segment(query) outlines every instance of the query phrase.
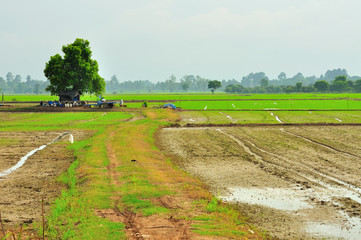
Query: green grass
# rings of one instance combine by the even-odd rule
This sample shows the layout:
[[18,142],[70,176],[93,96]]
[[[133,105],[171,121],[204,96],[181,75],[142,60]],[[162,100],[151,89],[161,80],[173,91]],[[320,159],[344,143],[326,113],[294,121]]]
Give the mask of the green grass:
[[304,111],[296,112],[278,111],[273,113],[278,116],[283,122],[290,123],[361,123],[361,111]]
[[253,101],[190,101],[176,102],[174,105],[179,106],[183,109],[198,110],[261,110],[344,110],[361,109],[361,101],[345,100],[271,100],[273,101],[265,100],[255,100]]
[[[108,174],[102,170],[109,165],[105,148],[105,138],[108,136],[103,125],[98,126],[97,121],[103,121],[99,119],[90,122],[96,127],[100,127],[94,136],[82,141],[77,141],[70,146],[76,158],[66,173],[62,174],[58,179],[69,187],[65,190],[63,190],[61,196],[57,198],[51,209],[48,219],[48,224],[49,228],[47,234],[50,239],[125,239],[124,224],[115,222],[96,216],[93,209],[105,209],[113,207],[113,201],[111,198],[114,188],[109,184],[110,180]],[[85,189],[81,187],[84,183],[91,181]],[[82,172],[86,175],[81,178],[79,176]],[[83,168],[89,169],[84,172]],[[114,119],[110,116],[109,119]]]
[[[129,100],[174,100],[178,101],[187,100],[204,100],[231,99],[325,99],[348,98],[357,98],[361,99],[361,93],[317,93],[313,93],[273,94],[230,94],[217,92],[213,95],[209,93],[172,93],[174,94],[166,93],[140,94],[106,94],[102,96],[109,100],[115,100],[122,99],[126,101]],[[56,96],[44,95],[6,95],[5,93],[4,100],[7,101],[39,101],[56,100],[59,98]],[[87,101],[94,101],[98,100],[98,96],[92,95],[93,96],[85,95],[80,99]]]
[[[256,123],[275,124],[280,123],[276,120],[275,116],[277,116],[285,123],[361,123],[361,111],[273,111],[274,117],[271,115],[272,111],[185,111],[179,113],[182,117],[181,124],[191,123],[200,124],[204,123],[208,124],[212,123],[217,124],[225,124],[229,123],[244,124]],[[342,122],[338,121],[342,119]]]
[[[201,205],[206,209],[208,213],[203,215],[197,216],[192,219],[196,222],[191,226],[195,228],[194,232],[204,236],[230,236],[234,239],[242,238],[246,234],[242,231],[238,231],[232,230],[237,226],[241,226],[246,223],[240,221],[240,216],[239,212],[234,209],[229,205],[224,204],[219,200],[214,197],[209,201],[202,200],[195,203],[197,206]],[[227,216],[228,220],[228,224],[224,222],[224,216]]]
[[[165,102],[149,102],[150,101],[165,101],[169,100],[174,102],[177,107],[187,110],[236,110],[357,110],[361,109],[361,93],[321,94],[307,94],[303,93],[297,94],[255,94],[245,95],[218,93],[213,95],[208,93],[196,93],[190,94],[178,93],[170,94],[130,94],[108,95],[103,96],[109,100],[116,100],[123,99],[128,108],[141,108],[144,101],[148,101],[149,108],[163,106]],[[45,99],[50,96],[38,95],[15,95],[13,96],[7,96],[7,100],[16,98],[19,101],[39,101]],[[90,96],[86,95],[81,99],[86,100],[97,100],[97,96]],[[9,108],[3,106],[0,111],[4,111]],[[126,102],[130,100],[136,100],[142,102]],[[24,109],[28,108],[32,108],[35,106],[24,106]],[[315,100],[317,99],[324,99],[322,100]]]
[[[115,189],[109,184],[110,180],[108,175],[104,170],[109,164],[105,146],[105,142],[107,135],[106,129],[110,126],[116,125],[133,116],[129,114],[120,112],[111,112],[104,114],[102,112],[58,113],[10,113],[2,112],[0,116],[3,121],[0,122],[0,131],[60,131],[83,130],[93,132],[93,137],[80,141],[76,139],[72,145],[69,145],[70,150],[73,151],[76,159],[69,168],[68,171],[59,176],[58,181],[62,182],[66,187],[52,205],[50,212],[47,217],[48,228],[46,230],[46,236],[50,239],[125,239],[124,224],[113,222],[95,215],[94,209],[105,209],[113,207],[113,201],[111,197]],[[7,139],[0,139],[0,145],[6,144]],[[88,185],[89,180],[93,183]],[[81,186],[87,186],[85,189]],[[40,226],[36,229],[42,229]]]
[[[118,207],[121,209],[126,208],[134,212],[140,213],[144,216],[149,216],[155,214],[164,214],[169,212],[169,210],[163,207],[155,205],[152,200],[166,195],[170,195],[174,194],[164,186],[155,183],[151,183],[149,179],[151,174],[147,168],[129,160],[135,157],[140,163],[145,156],[138,156],[134,153],[135,149],[130,151],[118,150],[122,152],[121,159],[119,159],[120,166],[116,167],[119,174],[119,180],[123,184],[117,188],[117,194],[122,197]],[[117,145],[123,149],[131,149],[134,147],[130,146],[128,138],[132,136],[134,129],[139,129],[135,134],[143,134],[141,140],[150,144],[150,145],[154,145],[153,138],[153,134],[159,125],[150,120],[146,119],[131,123],[127,123],[131,126],[125,126],[125,129],[116,137]],[[149,126],[143,130],[144,126]],[[141,148],[141,145],[136,147]],[[135,139],[137,136],[133,136]]]
[[234,123],[242,124],[253,123],[278,123],[274,117],[270,115],[270,112],[266,111],[208,111],[186,111],[178,113],[183,117],[182,124],[187,123],[213,123],[217,124]]
[[[59,181],[67,185],[67,189],[62,191],[61,195],[57,198],[52,206],[51,211],[47,219],[48,228],[46,232],[48,239],[96,239],[110,239],[125,239],[124,224],[115,222],[99,217],[94,214],[94,202],[84,197],[82,189],[79,186],[79,182],[77,170],[79,167],[81,160],[77,159],[71,165],[67,172],[63,174],[59,177]],[[84,154],[84,145],[91,143],[90,139],[73,144],[72,147],[76,155]],[[98,196],[104,196],[104,189],[100,185],[97,190],[98,192]]]
[[0,146],[5,146],[3,147],[12,146],[16,144],[19,144],[21,141],[17,139],[7,138],[0,138]]
[[[160,204],[158,198],[165,196],[172,196],[185,195],[178,179],[185,181],[180,173],[161,155],[154,142],[153,136],[157,129],[175,119],[176,115],[173,111],[160,110],[156,109],[144,113],[149,118],[132,122],[125,122],[124,120],[133,116],[122,112],[109,112],[105,115],[101,112],[59,113],[0,113],[1,118],[0,127],[1,131],[55,131],[84,130],[93,133],[92,137],[84,140],[77,140],[69,148],[74,154],[75,159],[67,171],[57,179],[66,186],[59,197],[55,200],[47,217],[48,228],[46,230],[46,236],[50,239],[125,239],[124,224],[111,221],[96,215],[96,210],[113,209],[115,205],[121,210],[128,210],[144,216],[158,215],[162,218],[168,218],[183,210],[186,215],[181,215],[178,219],[184,219],[190,209],[168,209]],[[227,207],[215,200],[210,201],[201,200],[194,205],[202,214],[194,219],[195,232],[202,235],[220,236],[236,238],[246,233],[238,226],[242,223],[238,212]],[[119,165],[113,169],[117,174],[118,182],[114,183],[114,175],[109,174],[110,160]],[[109,154],[109,148],[116,153],[115,160]],[[208,196],[209,192],[202,195],[197,189],[198,196]],[[170,188],[170,183],[175,184],[177,188]],[[195,185],[189,184],[192,188],[186,191],[192,191]],[[129,161],[136,158],[136,162]],[[36,229],[42,229],[39,225]]]
[[105,114],[102,112],[81,112],[59,113],[16,113],[0,112],[0,115],[3,121],[0,121],[0,131],[42,131],[59,130],[68,129],[66,130],[77,129],[96,130],[109,125],[116,124],[132,117],[132,115],[121,112],[110,112]]

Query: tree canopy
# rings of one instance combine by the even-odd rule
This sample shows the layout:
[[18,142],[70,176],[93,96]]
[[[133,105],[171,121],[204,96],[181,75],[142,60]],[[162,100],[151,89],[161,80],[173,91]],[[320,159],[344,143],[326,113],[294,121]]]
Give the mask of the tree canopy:
[[222,83],[221,82],[217,80],[212,80],[214,81],[209,81],[208,84],[208,88],[210,88],[212,93],[213,95],[214,93],[214,91],[219,88],[222,87]]
[[81,39],[76,39],[74,43],[61,47],[65,57],[63,57],[58,54],[51,56],[49,62],[46,63],[44,73],[50,82],[50,85],[45,89],[53,95],[57,95],[64,91],[76,91],[81,95],[85,93],[94,94],[100,94],[104,92],[105,88],[105,82],[103,78],[99,76],[98,71],[99,70],[97,61],[90,58],[92,53],[89,46],[89,41]]
[[328,90],[329,89],[329,85],[330,85],[327,81],[323,80],[319,80],[321,81],[316,81],[314,85],[315,89],[320,92],[324,92]]

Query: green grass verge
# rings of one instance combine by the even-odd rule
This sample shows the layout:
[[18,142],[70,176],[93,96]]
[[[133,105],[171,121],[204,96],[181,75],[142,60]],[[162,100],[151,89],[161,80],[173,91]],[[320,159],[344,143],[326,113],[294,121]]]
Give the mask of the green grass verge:
[[[348,98],[361,98],[361,93],[300,93],[284,94],[286,93],[278,94],[230,94],[222,92],[217,92],[214,94],[207,93],[201,92],[203,93],[163,93],[141,94],[137,94],[135,93],[131,94],[127,93],[123,94],[104,94],[103,97],[110,100],[122,99],[126,101],[129,100],[138,100],[142,101],[147,100],[174,100],[178,101],[187,100],[207,100],[214,99],[212,100],[229,99],[325,99]],[[14,95],[16,94],[9,95],[5,94],[4,101],[39,101],[56,100],[59,98],[56,96],[44,95]],[[94,101],[98,100],[98,96],[92,95],[85,95],[80,99],[87,101]]]
[[97,189],[97,199],[89,199],[88,197],[84,197],[83,192],[84,191],[80,186],[81,183],[77,171],[79,166],[84,159],[79,159],[80,154],[81,155],[87,154],[89,148],[84,147],[94,144],[91,139],[72,144],[71,148],[75,151],[75,155],[79,158],[73,162],[67,172],[63,174],[59,177],[59,181],[67,185],[67,189],[62,191],[61,195],[57,198],[52,206],[47,222],[48,227],[46,234],[49,239],[125,239],[124,224],[115,222],[96,216],[94,210],[94,201],[98,206],[100,198],[101,199],[109,202],[109,189],[104,189],[100,184]]
[[[245,225],[245,222],[243,222],[239,219],[242,219],[238,211],[234,209],[229,205],[223,203],[214,196],[211,201],[201,200],[194,203],[197,207],[201,206],[206,209],[207,213],[203,215],[197,216],[192,219],[195,223],[191,226],[195,229],[194,232],[204,236],[225,236],[230,237],[233,239],[238,239],[243,237],[247,234],[243,231],[235,230],[240,226]],[[229,221],[225,221],[226,218]]]

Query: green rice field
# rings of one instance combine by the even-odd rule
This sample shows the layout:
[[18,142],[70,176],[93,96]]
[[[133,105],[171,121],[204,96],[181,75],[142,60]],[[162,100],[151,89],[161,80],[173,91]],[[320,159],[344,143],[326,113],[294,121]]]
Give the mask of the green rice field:
[[181,124],[191,123],[198,124],[225,124],[229,123],[242,124],[250,124],[254,123],[259,124],[281,124],[276,118],[276,116],[284,123],[361,123],[361,111],[278,111],[271,112],[273,111],[184,111],[179,113],[182,117]]
[[[251,94],[245,95],[239,94],[235,94],[217,93],[213,95],[208,93],[176,93],[172,94],[166,93],[158,93],[154,94],[104,94],[103,97],[107,99],[122,99],[126,101],[132,100],[145,101],[155,100],[164,101],[168,100],[177,101],[200,100],[221,100],[230,99],[235,100],[268,99],[334,99],[347,98],[356,99],[361,99],[361,93],[343,93],[337,94],[333,93],[317,94],[313,93],[309,94],[302,93],[298,94]],[[58,96],[42,95],[4,95],[4,101],[40,101],[57,100]],[[80,99],[87,101],[96,101],[98,98],[98,96],[92,95],[85,95]]]
[[264,100],[242,101],[189,101],[175,102],[175,105],[183,109],[204,110],[271,110],[350,110],[361,109],[361,101],[350,100],[348,99],[344,100],[340,100],[335,100]]
[[[274,94],[258,94],[246,95],[226,94],[222,93],[211,95],[213,94],[200,94],[136,94],[114,95],[103,95],[107,100],[116,100],[123,99],[128,108],[138,108],[142,107],[143,101],[148,101],[148,107],[158,107],[168,102],[173,102],[179,108],[186,110],[275,110],[361,110],[361,94]],[[45,101],[49,99],[54,100],[55,96],[41,95],[10,95],[5,97],[4,101],[21,101],[18,103],[11,103],[12,105],[17,104],[30,104],[21,102],[32,101],[36,102],[41,100]],[[93,101],[97,100],[97,96],[83,96],[83,100]],[[31,107],[31,105],[27,105],[26,107]]]
[[5,112],[0,114],[2,121],[0,121],[0,131],[40,131],[68,129],[76,129],[97,130],[105,126],[118,123],[132,117],[132,115],[126,113],[120,112],[102,113],[104,112],[78,112],[56,113],[34,113],[30,112],[20,113],[13,113]]

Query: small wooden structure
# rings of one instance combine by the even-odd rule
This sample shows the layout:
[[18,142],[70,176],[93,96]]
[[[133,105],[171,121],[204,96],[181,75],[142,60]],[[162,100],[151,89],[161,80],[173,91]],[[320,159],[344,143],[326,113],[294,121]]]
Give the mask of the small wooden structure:
[[67,90],[59,93],[59,101],[62,102],[71,102],[80,101],[80,93],[78,91],[74,90]]

